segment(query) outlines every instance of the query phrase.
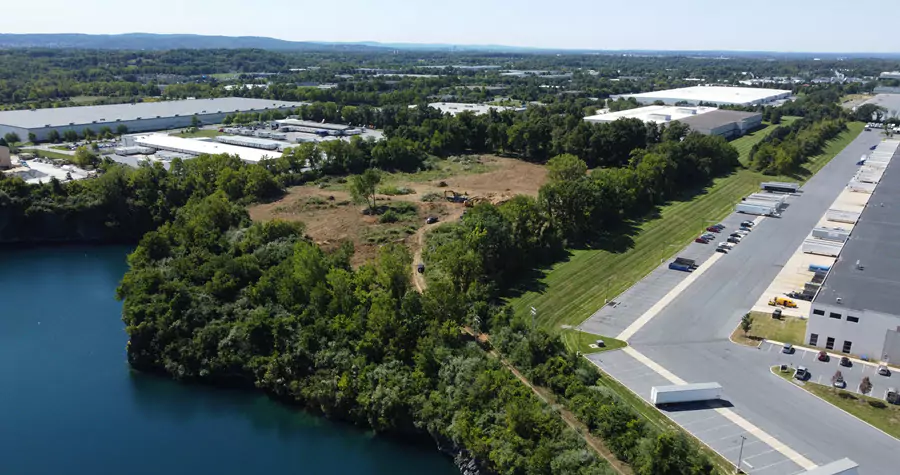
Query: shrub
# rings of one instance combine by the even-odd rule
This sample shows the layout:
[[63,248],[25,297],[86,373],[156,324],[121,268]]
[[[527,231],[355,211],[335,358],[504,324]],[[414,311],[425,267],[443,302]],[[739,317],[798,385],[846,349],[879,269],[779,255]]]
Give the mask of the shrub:
[[385,186],[378,190],[378,193],[385,195],[391,196],[402,195],[414,194],[416,192],[409,188],[403,187],[389,186]]
[[428,193],[427,193],[421,197],[421,201],[426,202],[431,202],[442,201],[444,197],[440,194],[432,192]]
[[399,216],[392,210],[387,210],[379,219],[379,223],[394,223],[399,220]]

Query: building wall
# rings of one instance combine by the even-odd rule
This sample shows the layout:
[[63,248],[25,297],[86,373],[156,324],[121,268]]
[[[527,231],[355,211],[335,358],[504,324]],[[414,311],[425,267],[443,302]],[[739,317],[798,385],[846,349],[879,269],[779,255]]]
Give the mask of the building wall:
[[[29,132],[34,133],[40,141],[47,140],[49,133],[55,129],[61,136],[70,129],[76,132],[81,136],[84,128],[89,128],[95,132],[104,127],[109,127],[114,133],[119,125],[125,125],[129,132],[147,132],[178,128],[189,127],[192,122],[193,114],[175,117],[148,117],[130,121],[119,121],[85,124],[76,124],[65,126],[57,126],[28,129],[13,127],[24,141]],[[197,114],[198,119],[205,124],[212,124],[221,123],[227,115],[235,112],[224,112],[220,113]],[[289,111],[294,109],[289,107],[277,109],[259,109],[240,111],[246,113],[258,113],[273,110]],[[10,126],[0,125],[0,132],[6,134],[5,128]]]
[[11,158],[9,148],[4,146],[0,146],[0,169],[7,169],[11,168]]
[[[819,303],[814,303],[812,307],[806,330],[805,343],[815,347],[826,348],[828,336],[835,339],[833,350],[841,353],[845,341],[853,342],[849,353],[867,356],[871,359],[880,360],[884,358],[886,349],[890,353],[900,353],[900,348],[893,345],[885,346],[887,332],[892,331],[897,331],[900,326],[900,316],[871,311],[851,309],[841,305],[831,305]],[[900,361],[900,354],[887,354],[892,361]],[[859,318],[858,323],[848,322],[847,315]],[[813,333],[818,336],[816,344],[812,345],[810,338]],[[839,314],[841,319],[829,317],[833,313]],[[818,316],[817,311],[824,312]]]
[[29,130],[24,128],[12,126],[4,125],[0,124],[0,138],[10,132],[17,134],[22,141],[28,141],[28,136]]

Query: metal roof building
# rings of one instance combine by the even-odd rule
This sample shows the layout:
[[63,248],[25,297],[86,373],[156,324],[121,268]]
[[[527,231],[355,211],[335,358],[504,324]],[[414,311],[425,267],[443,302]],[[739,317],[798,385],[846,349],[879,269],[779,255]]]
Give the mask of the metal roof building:
[[131,132],[153,131],[190,126],[195,115],[204,124],[220,123],[226,115],[241,112],[257,113],[272,110],[289,111],[305,103],[234,97],[227,98],[199,99],[107,105],[8,111],[0,111],[0,136],[13,131],[25,141],[29,134],[34,134],[38,140],[46,140],[50,132],[54,130],[61,135],[70,130],[81,135],[85,128],[96,132],[106,126],[115,132],[118,127],[123,125]]
[[900,140],[883,141],[878,147],[892,149],[893,157],[859,217],[836,261],[812,302],[806,337],[809,344],[847,353],[866,355],[877,360],[900,361],[900,277],[900,214],[900,159],[897,152]]
[[720,105],[748,105],[765,104],[790,97],[792,93],[790,90],[785,90],[758,88],[719,86],[694,86],[690,87],[633,94],[626,94],[611,96],[613,99],[634,97],[639,102],[645,104],[651,104],[657,101],[661,101],[666,104],[673,104],[684,102],[695,105],[701,103]]
[[282,156],[281,152],[231,145],[218,142],[189,139],[160,134],[150,134],[134,137],[134,144],[140,146],[166,151],[196,156],[203,154],[230,154],[239,156],[242,161],[256,163],[265,158],[277,158]]
[[638,108],[584,117],[585,121],[598,123],[614,121],[623,118],[635,118],[646,122],[653,122],[661,125],[676,121],[690,126],[691,130],[708,135],[718,135],[729,139],[740,136],[761,125],[763,114],[722,110],[713,107],[699,106],[665,106],[653,105]]
[[633,109],[604,113],[585,117],[584,120],[590,122],[611,122],[623,118],[635,118],[647,122],[654,122],[660,124],[664,124],[670,122],[704,114],[717,110],[713,107],[664,106],[652,105],[650,106],[640,107]]

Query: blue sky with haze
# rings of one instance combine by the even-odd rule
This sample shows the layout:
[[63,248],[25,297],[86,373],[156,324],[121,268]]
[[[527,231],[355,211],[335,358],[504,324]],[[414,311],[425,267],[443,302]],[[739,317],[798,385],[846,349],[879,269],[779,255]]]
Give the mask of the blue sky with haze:
[[[627,1],[591,0],[458,0],[437,2],[426,0],[338,0],[334,1],[282,0],[160,0],[149,2],[114,0],[42,0],[38,2],[14,1],[4,6],[2,33],[118,33],[135,32],[265,36],[298,41],[368,41],[426,43],[487,44],[555,48],[809,51],[822,52],[900,52],[900,35],[895,35],[897,16],[886,7],[890,2],[866,0],[754,0],[735,2],[704,0],[649,0]],[[876,39],[879,31],[885,32],[882,39]]]

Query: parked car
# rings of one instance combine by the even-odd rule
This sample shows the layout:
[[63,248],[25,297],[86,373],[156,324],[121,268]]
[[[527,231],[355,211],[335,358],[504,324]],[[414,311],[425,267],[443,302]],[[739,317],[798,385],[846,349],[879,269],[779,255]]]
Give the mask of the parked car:
[[835,388],[843,389],[846,387],[846,383],[840,371],[837,371],[832,379],[832,383]]
[[869,127],[865,127],[864,130],[866,131],[870,131],[873,130]]
[[743,238],[744,236],[744,234],[738,232],[734,232],[729,235],[730,237]]
[[728,253],[729,249],[729,248],[719,246],[714,250],[717,252],[724,253]]
[[828,354],[824,351],[819,351],[818,355],[817,356],[818,361],[827,362],[828,362],[830,358]]
[[711,233],[705,233],[701,235],[701,236],[707,239],[711,240],[715,238],[715,234]]
[[706,230],[712,232],[719,233],[723,230],[719,228],[714,226],[709,226]]
[[702,236],[700,236],[695,239],[695,242],[704,244],[708,244],[710,240]]
[[890,369],[883,365],[879,365],[877,369],[877,373],[882,376],[889,376],[892,374],[891,373]]
[[713,226],[719,228],[720,230],[724,230],[726,227],[725,225],[721,223],[718,223]]
[[799,366],[795,372],[794,377],[794,378],[800,380],[805,380],[809,378],[810,374],[806,367],[800,366],[800,368]]
[[787,354],[793,354],[795,351],[794,347],[789,343],[784,344],[784,345],[782,349],[782,353]]
[[839,364],[842,366],[846,367],[850,367],[852,366],[852,362],[851,361],[848,357],[844,356],[840,358]]
[[438,222],[439,218],[435,216],[430,216],[426,218],[426,224],[432,224]]
[[752,228],[754,225],[755,224],[751,221],[747,220],[740,222],[740,225],[745,227]]
[[733,236],[727,238],[727,242],[733,243],[735,244],[740,243],[741,238],[739,237],[733,237]]

